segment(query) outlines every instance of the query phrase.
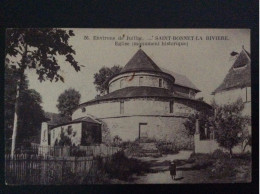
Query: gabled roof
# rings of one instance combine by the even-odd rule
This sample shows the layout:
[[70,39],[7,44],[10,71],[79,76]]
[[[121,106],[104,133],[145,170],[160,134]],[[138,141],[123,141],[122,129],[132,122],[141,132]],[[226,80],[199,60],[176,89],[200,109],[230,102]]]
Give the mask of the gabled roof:
[[200,91],[186,76],[181,74],[176,73],[172,71],[168,70],[164,68],[161,68],[162,71],[166,73],[171,74],[175,79],[175,83],[173,84],[177,85],[193,89],[197,91],[197,92],[201,92]]
[[211,93],[213,94],[234,88],[238,88],[249,87],[251,86],[251,58],[249,53],[243,48],[242,50],[236,59],[234,63],[230,69],[228,73],[221,84]]
[[67,122],[61,123],[51,127],[51,129],[53,129],[61,126],[68,125],[76,123],[80,123],[84,122],[89,123],[99,124],[99,125],[102,123],[92,117],[88,116],[84,116],[86,117],[81,117],[77,119]]
[[125,66],[121,71],[120,73],[128,72],[133,71],[156,71],[161,72],[161,70],[153,61],[142,49],[139,49],[136,53]]
[[56,125],[57,125],[71,121],[70,120],[70,119],[66,117],[62,117],[60,114],[48,112],[45,112],[45,117],[48,124],[49,125],[53,126]]

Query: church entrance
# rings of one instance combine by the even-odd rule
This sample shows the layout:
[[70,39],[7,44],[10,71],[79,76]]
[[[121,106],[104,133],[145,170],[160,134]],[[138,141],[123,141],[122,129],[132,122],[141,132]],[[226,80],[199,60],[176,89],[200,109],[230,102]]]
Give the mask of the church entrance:
[[147,123],[139,123],[139,139],[147,139],[148,137],[148,130]]

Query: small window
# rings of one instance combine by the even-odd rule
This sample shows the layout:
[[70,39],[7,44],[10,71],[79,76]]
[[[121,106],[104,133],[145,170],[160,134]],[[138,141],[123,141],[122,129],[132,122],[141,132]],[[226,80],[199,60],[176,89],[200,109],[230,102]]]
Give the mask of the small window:
[[139,77],[139,86],[143,86],[143,77]]
[[124,102],[120,102],[120,114],[124,114]]
[[82,108],[82,112],[86,112],[86,108],[84,108],[86,107]]
[[73,128],[72,130],[72,126],[69,125],[67,129],[68,136],[69,135],[71,135]]
[[159,79],[159,87],[162,87],[162,79]]
[[120,88],[124,87],[123,86],[123,80],[124,82],[123,78],[121,81],[120,79]]
[[173,113],[173,105],[174,105],[173,101],[170,101],[170,113]]

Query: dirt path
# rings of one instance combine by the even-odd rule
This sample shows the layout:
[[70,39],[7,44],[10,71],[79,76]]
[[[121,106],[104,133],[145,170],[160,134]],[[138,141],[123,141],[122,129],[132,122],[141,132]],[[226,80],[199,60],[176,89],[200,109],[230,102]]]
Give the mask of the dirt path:
[[[134,183],[139,184],[169,184],[188,183],[196,183],[196,180],[198,180],[198,176],[202,177],[203,173],[203,171],[184,171],[178,170],[177,166],[177,171],[176,180],[172,180],[170,175],[169,168],[169,161],[176,160],[187,160],[190,156],[192,152],[190,151],[180,151],[178,154],[166,155],[158,158],[148,157],[137,158],[143,161],[149,162],[152,166],[152,169],[158,172],[153,173],[147,173],[146,175],[142,176],[134,176],[135,180]],[[183,165],[182,168],[184,167]],[[200,180],[201,182],[201,177]]]

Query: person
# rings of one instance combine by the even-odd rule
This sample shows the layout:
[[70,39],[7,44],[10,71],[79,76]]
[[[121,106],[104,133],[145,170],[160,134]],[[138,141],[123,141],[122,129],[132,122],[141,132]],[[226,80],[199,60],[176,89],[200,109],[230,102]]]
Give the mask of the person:
[[169,171],[170,169],[170,174],[172,179],[175,180],[176,172],[176,164],[173,160],[170,164]]

